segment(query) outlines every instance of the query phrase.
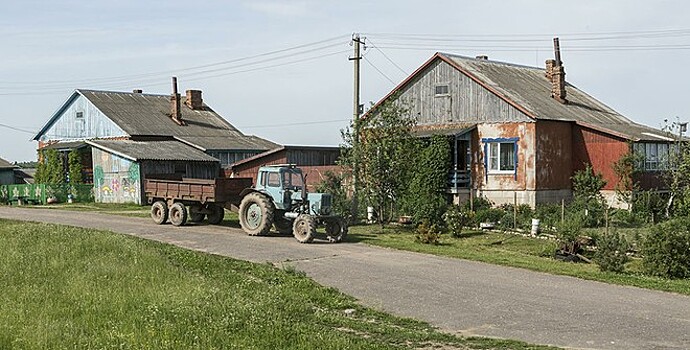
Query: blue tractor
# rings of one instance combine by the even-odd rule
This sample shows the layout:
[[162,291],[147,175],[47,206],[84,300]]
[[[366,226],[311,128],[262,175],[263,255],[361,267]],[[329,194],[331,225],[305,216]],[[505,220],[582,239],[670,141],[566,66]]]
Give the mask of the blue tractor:
[[332,195],[325,193],[307,193],[305,177],[300,169],[293,165],[272,165],[259,168],[255,186],[240,193],[242,197],[239,208],[239,221],[244,231],[250,235],[264,235],[269,233],[273,226],[279,233],[292,233],[299,242],[306,243],[313,241],[318,227],[324,226],[328,240],[332,242],[341,242],[347,234],[347,225],[341,216],[333,215],[332,210]]

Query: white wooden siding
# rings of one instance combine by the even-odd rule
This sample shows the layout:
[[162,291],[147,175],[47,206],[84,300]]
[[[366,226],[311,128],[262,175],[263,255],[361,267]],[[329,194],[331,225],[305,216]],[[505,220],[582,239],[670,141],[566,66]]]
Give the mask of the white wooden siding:
[[[128,136],[124,131],[98,110],[95,106],[82,96],[80,95],[70,103],[46,131],[40,141],[74,140],[94,138]],[[77,112],[83,112],[83,118],[77,118]]]

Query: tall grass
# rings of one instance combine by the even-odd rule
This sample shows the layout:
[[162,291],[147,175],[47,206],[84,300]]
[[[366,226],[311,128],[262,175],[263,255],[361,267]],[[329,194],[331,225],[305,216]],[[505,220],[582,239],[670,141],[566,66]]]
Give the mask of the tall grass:
[[293,269],[278,269],[268,264],[255,264],[181,249],[173,246],[105,232],[54,225],[0,220],[0,349],[367,349],[422,348],[439,345],[449,348],[512,348],[517,349],[538,348],[520,342],[471,338],[459,338],[438,332],[425,323],[394,317],[359,306],[355,300],[332,289],[319,286]]

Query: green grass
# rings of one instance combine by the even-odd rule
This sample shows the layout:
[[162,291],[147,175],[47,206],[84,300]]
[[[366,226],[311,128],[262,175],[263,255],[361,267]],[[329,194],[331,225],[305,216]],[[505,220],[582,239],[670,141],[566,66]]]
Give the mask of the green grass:
[[[55,225],[0,220],[0,349],[342,349],[543,349],[547,348],[514,341],[477,338],[461,338],[439,332],[427,324],[409,319],[398,318],[360,306],[355,300],[333,289],[320,286],[291,268],[280,269],[267,264],[255,264],[182,249],[169,245],[106,232]],[[351,315],[345,314],[348,309],[356,310]]]
[[635,259],[626,265],[626,272],[621,274],[600,271],[595,264],[574,263],[559,261],[552,258],[557,245],[554,241],[525,237],[503,233],[472,231],[459,238],[442,235],[441,244],[437,245],[422,244],[415,241],[414,233],[409,229],[393,226],[382,229],[378,226],[356,226],[350,228],[349,239],[373,245],[455,258],[459,258],[521,268],[553,274],[569,276],[621,285],[633,286],[690,295],[690,280],[672,280],[641,275],[641,260]]

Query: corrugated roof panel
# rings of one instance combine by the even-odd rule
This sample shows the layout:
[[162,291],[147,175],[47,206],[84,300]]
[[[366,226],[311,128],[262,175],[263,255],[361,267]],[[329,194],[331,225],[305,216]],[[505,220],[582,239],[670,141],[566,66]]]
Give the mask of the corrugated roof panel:
[[93,146],[125,157],[134,160],[150,160],[173,161],[193,161],[218,162],[217,159],[193,147],[178,141],[143,141],[121,140],[108,140],[99,139],[86,141]]

